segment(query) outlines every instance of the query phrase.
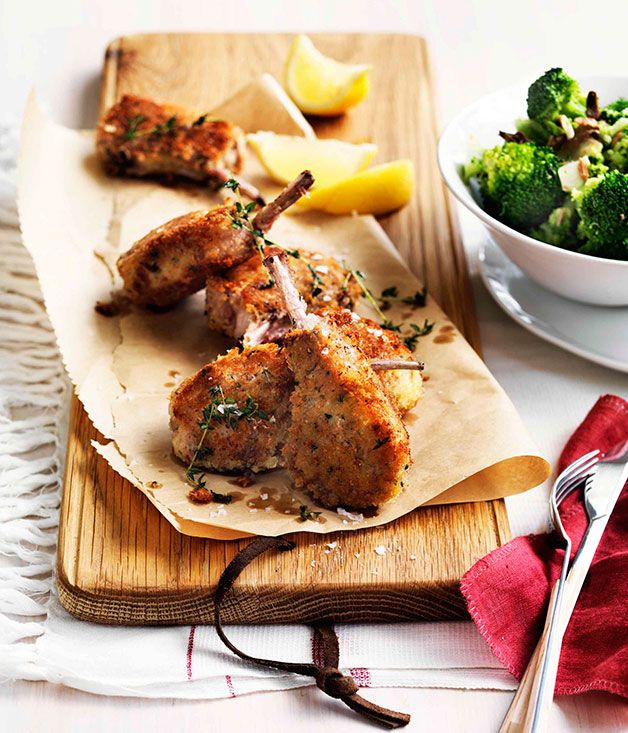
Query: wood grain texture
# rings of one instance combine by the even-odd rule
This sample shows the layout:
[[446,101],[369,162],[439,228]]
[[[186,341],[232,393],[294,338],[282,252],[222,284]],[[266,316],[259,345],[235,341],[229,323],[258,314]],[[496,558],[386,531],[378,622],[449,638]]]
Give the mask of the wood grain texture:
[[[509,529],[503,501],[419,509],[387,526],[332,536],[295,534],[296,549],[289,553],[263,557],[244,573],[224,607],[224,621],[254,623],[306,622],[315,620],[372,621],[464,618],[466,610],[458,589],[460,576],[474,561],[508,539]],[[90,446],[90,439],[99,437],[77,399],[73,398],[59,541],[57,583],[61,601],[70,612],[83,619],[114,624],[209,623],[213,613],[211,595],[221,571],[247,541],[221,542],[191,538],[178,534],[138,491],[109,468]],[[409,156],[415,164],[418,184],[416,197],[409,207],[380,221],[408,263],[479,352],[479,336],[463,249],[436,166],[436,130],[426,43],[420,38],[396,35],[342,35],[313,35],[316,45],[324,52],[346,61],[367,61],[373,64],[372,90],[368,100],[343,118],[313,121],[318,135],[357,141],[371,140],[379,145],[378,162]],[[106,52],[100,108],[107,108],[123,93],[129,92],[200,109],[210,109],[265,70],[280,78],[290,35],[160,34],[128,37],[114,41]],[[381,544],[389,549],[382,557],[373,550]]]

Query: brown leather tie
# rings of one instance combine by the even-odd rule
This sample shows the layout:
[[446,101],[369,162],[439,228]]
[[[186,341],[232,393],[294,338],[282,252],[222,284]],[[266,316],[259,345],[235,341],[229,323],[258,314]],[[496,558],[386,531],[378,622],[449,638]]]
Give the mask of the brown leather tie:
[[339,699],[350,708],[371,720],[391,729],[406,726],[409,722],[411,716],[381,707],[364,699],[357,694],[359,688],[353,678],[344,674],[338,669],[339,659],[338,639],[331,624],[314,624],[314,632],[320,645],[323,663],[321,667],[312,663],[295,663],[257,658],[249,655],[236,648],[226,636],[222,627],[220,617],[222,601],[242,571],[257,557],[272,548],[282,551],[287,551],[296,547],[293,542],[280,538],[262,536],[255,539],[236,555],[226,568],[220,577],[214,597],[214,624],[219,637],[232,652],[242,659],[267,667],[302,675],[313,677],[318,687],[330,697]]

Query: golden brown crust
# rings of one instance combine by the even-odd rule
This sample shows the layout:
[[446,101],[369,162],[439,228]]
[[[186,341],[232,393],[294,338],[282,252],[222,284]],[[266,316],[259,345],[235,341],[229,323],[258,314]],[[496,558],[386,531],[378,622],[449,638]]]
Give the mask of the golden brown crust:
[[214,178],[217,168],[237,173],[242,169],[243,133],[238,127],[225,120],[200,119],[197,115],[170,104],[160,104],[150,100],[131,95],[125,95],[104,114],[97,127],[96,142],[97,153],[107,173],[111,175],[139,177],[148,176],[182,176],[200,181],[205,181]]
[[210,452],[195,461],[195,465],[204,466],[211,470],[226,472],[262,471],[275,468],[283,463],[281,452],[286,436],[289,419],[289,395],[293,388],[294,380],[286,361],[279,353],[277,344],[264,344],[251,349],[231,350],[183,382],[173,393],[170,400],[170,427],[173,434],[173,448],[176,455],[187,464],[191,461],[202,434],[199,424],[203,416],[203,411],[211,401],[210,390],[213,385],[221,386],[225,397],[235,399],[238,405],[244,405],[250,396],[268,418],[239,419],[233,429],[221,422],[216,422],[208,432],[204,445]]
[[[229,270],[210,276],[207,281],[207,308],[209,329],[220,331],[233,338],[241,338],[248,329],[266,323],[277,323],[278,327],[273,337],[280,337],[289,324],[281,295],[275,286],[268,287],[269,274],[257,252],[245,261]],[[352,308],[360,296],[359,286],[352,277],[347,280],[347,271],[336,259],[298,248],[299,257],[288,256],[288,266],[295,285],[304,299],[309,310],[326,307]],[[263,337],[268,340],[268,332]]]
[[365,356],[336,330],[323,323],[310,331],[294,330],[286,336],[285,351],[296,382],[291,398],[291,422],[284,450],[286,465],[295,486],[307,490],[319,504],[329,507],[362,508],[379,505],[397,496],[403,485],[403,476],[411,461],[408,435],[399,414]]
[[[369,359],[390,359],[415,361],[414,356],[395,332],[383,328],[373,320],[359,317],[348,310],[335,308],[325,308],[315,312],[339,329],[341,333]],[[377,375],[393,399],[402,414],[413,408],[423,396],[423,379],[420,371],[402,370],[377,371]]]
[[231,214],[235,210],[230,206],[219,206],[207,211],[196,211],[169,221],[148,233],[118,259],[117,266],[124,282],[125,291],[134,302],[142,306],[165,309],[203,288],[209,274],[216,270],[230,268],[248,258],[254,250],[253,236],[246,230],[233,228]]
[[[294,386],[294,379],[288,366],[285,351],[275,344],[263,344],[253,347],[247,347],[241,352],[235,349],[201,369],[198,373],[184,381],[173,393],[171,399],[171,425],[175,453],[188,464],[199,441],[201,433],[198,423],[201,419],[203,410],[210,402],[209,391],[213,385],[221,385],[225,395],[231,395],[235,382],[241,385],[239,395],[249,395],[259,400],[263,410],[269,403],[258,397],[270,391],[275,404],[272,408],[273,421],[260,432],[253,424],[243,423],[238,425],[237,431],[218,443],[218,448],[213,455],[197,463],[210,469],[235,471],[258,470],[283,466],[284,460],[281,451],[290,424],[289,398]],[[350,312],[336,309],[322,309],[317,313],[328,322],[333,324],[355,345],[359,347],[363,338],[362,352],[369,358],[408,358],[411,354],[392,331],[381,340],[368,331],[376,324],[368,319],[360,319]],[[388,372],[377,372],[376,376],[386,388],[400,411],[405,411],[409,402],[413,406],[422,394],[419,372],[395,372],[401,374],[419,375],[419,384],[390,384]],[[214,445],[213,433],[208,444]]]

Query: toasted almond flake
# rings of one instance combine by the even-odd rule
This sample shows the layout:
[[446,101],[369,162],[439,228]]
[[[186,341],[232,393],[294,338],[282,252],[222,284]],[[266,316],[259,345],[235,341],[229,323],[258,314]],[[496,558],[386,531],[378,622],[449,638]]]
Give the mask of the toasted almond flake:
[[559,115],[559,121],[560,127],[563,129],[568,140],[572,139],[576,135],[572,124],[568,117],[564,115]]

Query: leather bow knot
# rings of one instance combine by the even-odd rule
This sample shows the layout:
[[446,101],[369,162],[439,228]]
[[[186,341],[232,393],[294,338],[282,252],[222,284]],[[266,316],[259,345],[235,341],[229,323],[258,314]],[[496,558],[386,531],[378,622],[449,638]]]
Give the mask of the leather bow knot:
[[317,674],[315,678],[317,686],[324,692],[331,697],[339,699],[352,696],[356,694],[359,688],[353,678],[349,676],[345,676],[340,670],[334,667],[323,667]]

